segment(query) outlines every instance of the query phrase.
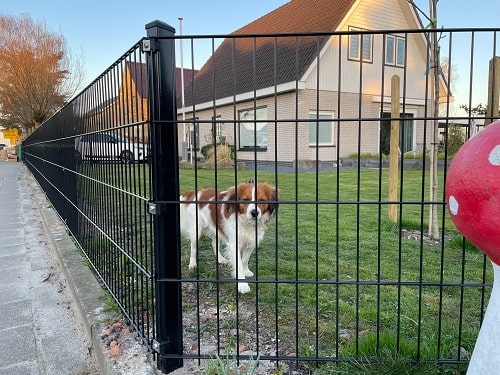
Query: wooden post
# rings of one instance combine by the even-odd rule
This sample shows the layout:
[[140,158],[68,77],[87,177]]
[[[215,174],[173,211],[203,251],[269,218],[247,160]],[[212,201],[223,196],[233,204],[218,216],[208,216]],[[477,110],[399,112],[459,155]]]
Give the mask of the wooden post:
[[500,83],[500,57],[497,56],[489,60],[489,67],[488,90],[488,102],[487,107],[486,116],[491,118],[486,118],[484,122],[485,126],[493,122],[499,118],[499,105]]
[[[389,201],[397,201],[398,191],[397,182],[398,184],[399,151],[400,125],[400,105],[399,101],[400,93],[400,80],[399,76],[395,75],[391,78],[391,119],[390,147],[389,180]],[[397,204],[389,204],[389,220],[396,224],[398,215],[397,210]]]

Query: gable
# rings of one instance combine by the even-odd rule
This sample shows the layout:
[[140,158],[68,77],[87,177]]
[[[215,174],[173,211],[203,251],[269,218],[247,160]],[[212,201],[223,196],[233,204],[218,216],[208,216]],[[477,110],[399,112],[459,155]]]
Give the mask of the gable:
[[348,13],[337,31],[347,31],[349,25],[354,25],[369,30],[396,30],[421,29],[421,26],[416,18],[411,6],[407,0],[359,0]]
[[[309,0],[293,0],[238,30],[225,39],[195,77],[193,85],[186,88],[186,105],[208,102],[215,99],[234,96],[239,94],[298,80],[305,72],[328,39],[327,35],[311,36],[307,33],[318,32],[330,32],[335,31],[347,12],[357,0],[318,0],[313,2]],[[277,36],[278,33],[303,34],[300,36]],[[245,35],[255,37],[241,38]]]
[[[402,77],[405,73],[407,78],[405,89],[410,96],[421,98],[425,96],[425,81],[424,77],[426,62],[426,44],[425,35],[421,33],[407,33],[395,31],[392,35],[405,38],[407,47],[406,70],[400,67],[384,65],[384,33],[364,34],[371,40],[372,50],[371,62],[362,64],[362,80],[360,76],[360,62],[348,59],[349,43],[349,35],[333,35],[320,54],[320,64],[318,73],[317,59],[313,61],[303,78],[305,82],[305,88],[316,89],[319,81],[323,90],[338,91],[356,93],[361,89],[364,94],[378,95],[390,95],[390,80],[392,75],[398,75]],[[421,29],[420,21],[411,7],[406,0],[360,0],[353,6],[339,26],[339,32],[347,32],[352,27],[365,30],[410,30]],[[383,87],[380,83],[383,76],[385,81]]]
[[[203,103],[210,107],[216,99],[226,98],[231,99],[245,93],[251,95],[265,89],[268,95],[277,92],[296,89],[295,85],[284,84],[305,81],[307,77],[314,77],[316,64],[326,53],[338,36],[331,36],[327,34],[337,31],[348,31],[349,26],[370,30],[396,30],[421,29],[421,25],[418,17],[407,0],[292,0],[277,9],[239,29],[225,39],[196,75],[192,85],[186,87],[186,106]],[[424,59],[426,55],[426,44],[423,35],[408,34],[407,39],[412,45],[412,51],[417,59]],[[381,42],[377,49],[377,62],[383,61]],[[346,51],[348,37],[343,35],[342,49]],[[294,34],[288,36],[282,33]]]
[[135,91],[139,96],[139,97],[144,99],[148,97],[147,72],[146,63],[126,61],[125,64],[126,71],[125,72],[125,78],[124,82],[127,82],[127,78],[131,78],[129,84],[131,83],[135,85]]
[[[126,82],[126,86],[132,85],[132,92],[137,93],[140,98],[144,99],[148,99],[147,68],[146,63],[126,61],[123,81]],[[192,82],[193,78],[198,71],[186,68],[182,69],[184,77],[184,86],[188,85]],[[181,79],[181,68],[176,68],[176,80],[175,84],[177,97],[181,95],[182,80]]]

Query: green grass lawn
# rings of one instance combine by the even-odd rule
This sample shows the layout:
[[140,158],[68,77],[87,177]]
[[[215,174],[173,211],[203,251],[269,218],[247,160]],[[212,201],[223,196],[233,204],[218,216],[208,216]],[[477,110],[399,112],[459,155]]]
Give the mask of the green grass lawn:
[[[456,352],[459,345],[471,354],[479,329],[482,301],[487,301],[491,288],[481,286],[482,280],[492,281],[491,267],[480,252],[462,240],[449,218],[444,206],[442,174],[440,182],[439,222],[442,232],[441,241],[408,239],[408,233],[419,234],[427,232],[429,203],[428,198],[428,173],[411,169],[399,175],[398,222],[392,224],[388,219],[388,170],[336,171],[313,173],[274,173],[247,171],[221,170],[201,169],[195,170],[181,169],[180,174],[181,192],[190,189],[216,186],[223,189],[250,178],[276,185],[280,192],[280,206],[274,222],[259,249],[252,257],[250,269],[256,273],[250,294],[237,298],[244,303],[250,303],[258,311],[259,323],[271,329],[283,348],[300,356],[361,359],[384,358],[393,362],[400,359],[426,363],[446,359],[457,360]],[[190,276],[196,275],[200,280],[218,277],[228,277],[229,271],[225,268],[216,269],[209,241],[201,241],[199,270],[188,272],[189,251],[187,242],[183,242],[183,275]],[[222,283],[219,290],[222,302],[234,303],[234,285]],[[319,373],[338,373],[329,366],[325,363],[315,370]],[[341,366],[359,367],[359,373],[365,373],[363,364]],[[210,289],[211,282],[197,284]]]
[[[482,286],[483,279],[492,282],[492,268],[480,252],[464,240],[454,227],[443,205],[443,175],[440,174],[438,208],[441,237],[439,241],[419,240],[428,230],[428,172],[409,170],[399,175],[398,218],[396,223],[389,222],[388,181],[388,170],[377,170],[279,173],[226,169],[180,169],[180,191],[213,186],[223,189],[249,179],[270,183],[279,189],[280,204],[266,237],[252,257],[250,265],[256,276],[250,280],[252,291],[242,296],[237,294],[227,266],[216,267],[209,240],[200,241],[198,270],[188,271],[189,247],[187,240],[182,242],[182,278],[197,280],[195,289],[183,288],[185,313],[200,314],[199,300],[211,306],[218,306],[232,313],[205,324],[198,315],[199,328],[186,328],[192,335],[217,334],[237,328],[241,334],[237,339],[260,352],[265,342],[274,347],[276,355],[304,357],[303,367],[318,374],[392,374],[386,369],[398,367],[401,374],[463,372],[466,365],[436,367],[437,361],[457,363],[457,348],[461,347],[471,354],[479,329],[481,311],[488,299],[491,288]],[[151,259],[147,250],[136,254],[138,248],[151,248],[151,239],[146,232],[137,230],[137,225],[148,228],[150,217],[142,209],[142,199],[135,198],[149,195],[149,168],[145,165],[86,166],[86,173],[96,181],[85,203],[95,211],[94,219],[110,234],[120,233],[114,240],[149,270]],[[123,284],[114,291],[119,297],[125,289],[137,294],[136,301],[148,297],[124,273]],[[235,344],[234,338],[220,335],[219,342],[221,350]],[[117,188],[131,193],[116,206]],[[126,256],[117,252],[122,269],[131,265]],[[103,210],[111,212],[117,208],[116,215],[98,215]],[[249,310],[255,312],[251,319],[244,318]],[[82,197],[88,188],[80,187]],[[135,212],[141,212],[139,224]],[[129,293],[122,298],[130,299]]]

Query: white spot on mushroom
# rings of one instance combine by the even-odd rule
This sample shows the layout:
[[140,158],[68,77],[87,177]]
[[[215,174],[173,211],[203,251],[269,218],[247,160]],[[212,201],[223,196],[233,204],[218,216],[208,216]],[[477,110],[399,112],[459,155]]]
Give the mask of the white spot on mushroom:
[[449,209],[451,213],[451,214],[456,215],[458,214],[459,207],[459,203],[458,202],[454,196],[450,196],[449,199]]
[[500,165],[500,145],[498,145],[493,148],[488,157],[488,161],[493,165],[496,166]]

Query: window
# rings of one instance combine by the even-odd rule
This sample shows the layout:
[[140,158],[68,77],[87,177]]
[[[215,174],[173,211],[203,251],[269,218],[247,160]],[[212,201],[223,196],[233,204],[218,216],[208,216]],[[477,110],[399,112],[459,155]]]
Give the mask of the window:
[[406,39],[402,37],[398,36],[391,35],[387,35],[386,39],[385,64],[390,65],[401,67],[404,67],[405,63],[405,55]]
[[319,113],[314,112],[309,114],[309,146],[333,146],[333,124],[332,119],[333,117],[331,113]]
[[186,133],[187,147],[189,151],[193,151],[194,150],[199,151],[200,149],[200,132],[198,118],[196,117],[197,118],[193,118],[186,121]]
[[[400,133],[399,148],[402,153],[405,153],[414,150],[414,122],[412,113],[400,113],[400,127],[399,131]],[[380,153],[387,155],[390,153],[390,149],[391,113],[389,112],[383,112],[380,129]]]
[[213,142],[214,142],[218,144],[225,143],[225,138],[223,135],[224,121],[223,123],[221,115],[217,115],[212,117],[213,124],[212,125],[212,131],[213,137],[214,135]]
[[[372,40],[373,36],[370,34],[354,34],[349,36],[349,48],[348,55],[349,59],[354,60],[366,62],[372,62]],[[364,31],[359,28],[349,27],[349,31]]]
[[250,109],[239,111],[239,118],[240,122],[239,127],[239,144],[241,149],[255,149],[266,150],[268,138],[267,129],[267,107],[259,107],[261,108]]

